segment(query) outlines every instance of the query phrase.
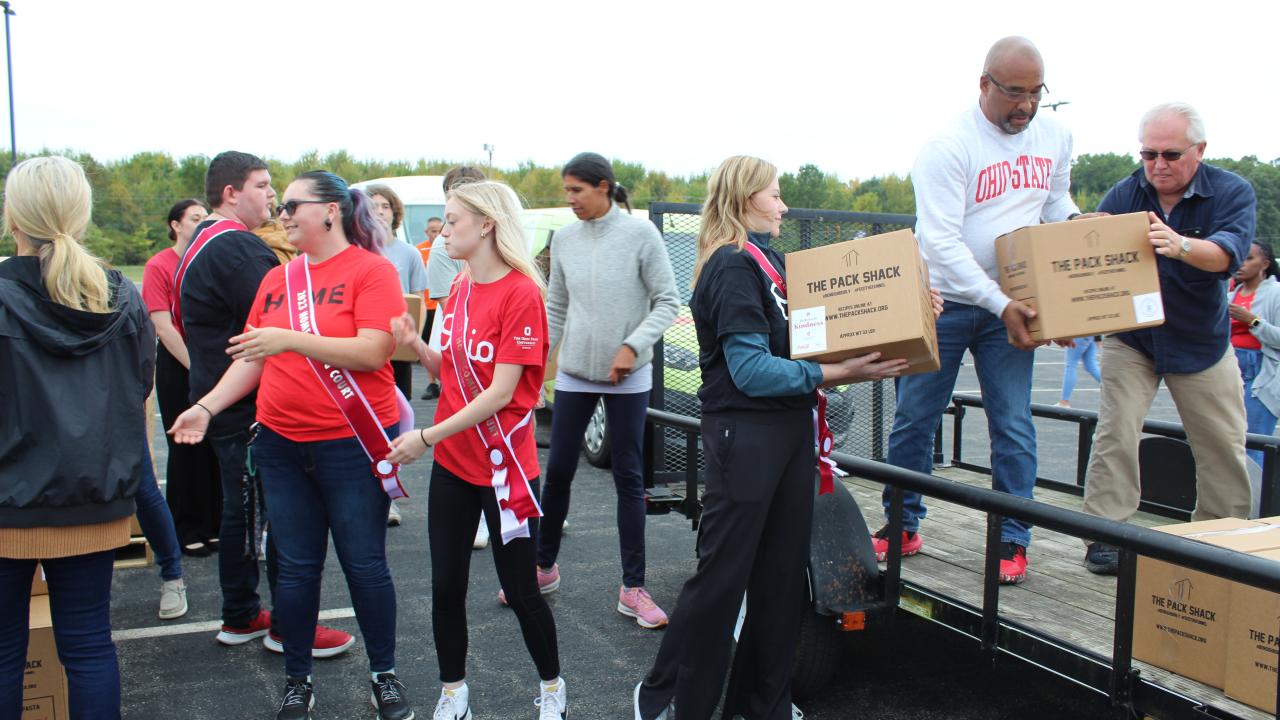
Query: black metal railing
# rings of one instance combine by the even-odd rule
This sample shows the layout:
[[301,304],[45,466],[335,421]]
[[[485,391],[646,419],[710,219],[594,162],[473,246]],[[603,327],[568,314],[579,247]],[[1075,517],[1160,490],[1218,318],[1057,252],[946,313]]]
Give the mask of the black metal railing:
[[[1098,420],[1098,412],[1034,403],[1031,407],[1033,417],[1069,422],[1078,425],[1075,483],[1038,476],[1035,485],[1078,495],[1083,494],[1086,472]],[[1263,457],[1261,495],[1260,499],[1261,517],[1280,515],[1280,437],[1250,433],[1246,437],[1246,450],[1261,450]],[[945,412],[953,417],[951,467],[987,474],[993,471],[989,466],[964,460],[964,422],[968,408],[985,409],[981,396],[956,392],[952,397],[952,403]],[[1146,419],[1142,428],[1144,434],[1187,441],[1186,429],[1180,424],[1166,421]],[[1190,508],[1175,508],[1144,500],[1138,509],[1171,517],[1184,518],[1189,515]],[[934,465],[943,464],[943,430],[940,422],[935,435],[934,452]]]
[[[897,608],[904,587],[936,599],[950,608],[951,625],[978,638],[983,648],[993,653],[1002,651],[1028,659],[1109,697],[1114,704],[1139,712],[1191,717],[1232,717],[1146,679],[1132,665],[1137,556],[1142,555],[1272,592],[1280,592],[1280,563],[1130,524],[1121,523],[984,488],[977,487],[837,452],[832,456],[841,469],[853,476],[890,486],[888,561],[884,572],[885,604]],[[1111,658],[1104,657],[999,615],[999,558],[1002,520],[1007,517],[1027,521],[1039,527],[1119,547],[1119,564]],[[903,492],[907,490],[986,513],[987,521],[982,607],[976,608],[934,589],[903,581],[901,555]],[[677,429],[691,438],[700,433],[700,420],[651,409],[648,413],[649,425]],[[686,477],[686,502],[698,501],[696,472]],[[697,443],[689,442],[690,452],[695,451]],[[1154,426],[1167,433],[1174,428]],[[1280,699],[1280,677],[1276,695]]]

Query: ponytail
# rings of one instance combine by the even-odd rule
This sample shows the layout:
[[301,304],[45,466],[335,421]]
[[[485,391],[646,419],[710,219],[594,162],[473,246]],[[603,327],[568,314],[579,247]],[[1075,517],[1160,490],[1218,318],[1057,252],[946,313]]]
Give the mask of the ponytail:
[[624,206],[629,214],[633,211],[628,199],[629,195],[627,190],[620,182],[613,185],[612,197],[615,202]]
[[82,167],[72,160],[58,156],[43,156],[29,159],[15,166],[5,180],[4,226],[8,231],[18,230],[35,249],[47,290],[54,301],[67,307],[98,313],[111,311],[111,291],[103,262],[85,249],[79,242],[88,226],[92,203],[92,192]]

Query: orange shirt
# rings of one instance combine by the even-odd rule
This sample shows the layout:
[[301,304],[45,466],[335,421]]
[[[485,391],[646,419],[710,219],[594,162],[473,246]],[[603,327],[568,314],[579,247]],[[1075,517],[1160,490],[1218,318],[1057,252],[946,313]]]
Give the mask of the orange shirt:
[[[355,337],[359,328],[370,328],[390,333],[390,321],[407,311],[397,271],[389,260],[353,245],[327,261],[309,266],[313,297],[314,324],[325,337]],[[266,359],[257,395],[257,421],[294,442],[309,442],[353,437],[354,433],[303,355],[287,351]],[[255,327],[290,328],[290,314],[285,302],[285,266],[278,266],[269,271],[262,281],[246,323]],[[393,371],[388,361],[373,372],[354,371],[350,373],[385,428],[399,422]]]
[[[432,244],[430,240],[425,240],[415,246],[419,251],[421,255],[424,267],[427,266]],[[429,290],[423,292],[424,306],[427,311],[435,310],[439,304],[430,297]]]

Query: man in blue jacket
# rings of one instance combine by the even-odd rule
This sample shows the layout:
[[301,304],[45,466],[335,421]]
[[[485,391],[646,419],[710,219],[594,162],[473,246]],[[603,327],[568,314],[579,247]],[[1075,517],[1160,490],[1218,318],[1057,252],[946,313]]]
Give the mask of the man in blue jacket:
[[[1140,500],[1138,449],[1141,426],[1161,380],[1168,386],[1187,432],[1197,466],[1197,503],[1193,520],[1247,516],[1251,507],[1251,492],[1245,461],[1246,420],[1238,368],[1231,346],[1225,282],[1246,259],[1255,231],[1255,192],[1246,180],[1232,173],[1202,162],[1206,145],[1203,120],[1193,107],[1178,102],[1153,107],[1142,119],[1140,133],[1142,167],[1110,189],[1097,209],[1109,213],[1147,212],[1151,222],[1149,239],[1157,255],[1165,324],[1110,336],[1104,342],[1100,415],[1093,453],[1087,470],[1084,512],[1124,522],[1136,511]],[[1084,563],[1091,572],[1114,575],[1119,565],[1117,548],[1101,543],[1090,543]]]

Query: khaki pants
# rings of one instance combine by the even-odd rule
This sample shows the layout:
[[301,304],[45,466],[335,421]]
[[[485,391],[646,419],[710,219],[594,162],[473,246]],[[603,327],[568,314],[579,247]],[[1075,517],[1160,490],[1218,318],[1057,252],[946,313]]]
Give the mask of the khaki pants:
[[1103,344],[1100,417],[1086,477],[1084,512],[1123,523],[1137,511],[1141,493],[1138,459],[1138,449],[1142,424],[1162,379],[1168,387],[1184,425],[1196,463],[1197,504],[1193,517],[1194,521],[1226,517],[1247,518],[1251,508],[1251,490],[1246,466],[1245,443],[1246,422],[1238,363],[1229,345],[1221,361],[1198,373],[1156,376],[1152,360],[1115,337],[1108,337]]

